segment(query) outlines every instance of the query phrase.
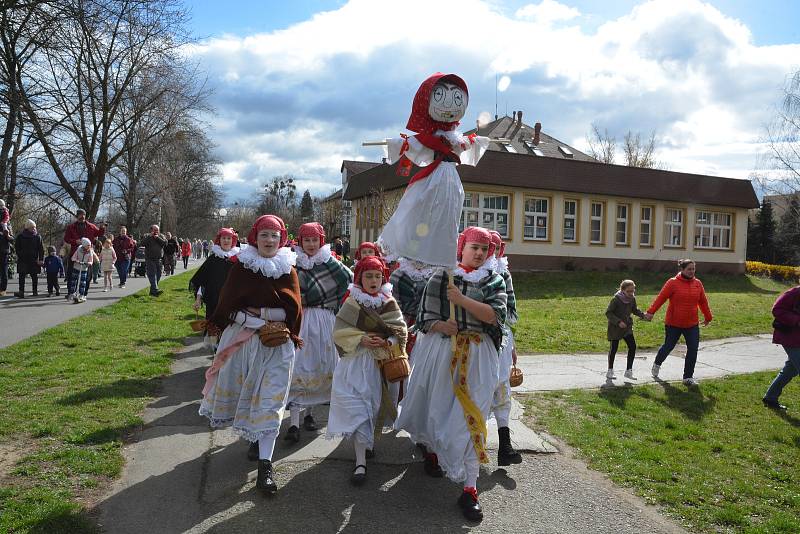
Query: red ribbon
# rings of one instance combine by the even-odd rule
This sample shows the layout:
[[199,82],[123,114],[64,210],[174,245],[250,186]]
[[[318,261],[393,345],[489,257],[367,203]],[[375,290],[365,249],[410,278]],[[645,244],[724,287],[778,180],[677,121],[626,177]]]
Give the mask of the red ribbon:
[[[414,136],[421,144],[439,154],[432,163],[423,168],[412,177],[408,184],[408,187],[421,180],[429,176],[445,159],[459,161],[458,155],[452,151],[451,145],[445,141],[443,137],[428,133],[421,133]],[[404,156],[402,156],[397,172],[398,176],[407,176],[410,172],[411,162]],[[408,146],[407,136],[403,136],[405,139],[400,151],[401,155],[410,148]]]

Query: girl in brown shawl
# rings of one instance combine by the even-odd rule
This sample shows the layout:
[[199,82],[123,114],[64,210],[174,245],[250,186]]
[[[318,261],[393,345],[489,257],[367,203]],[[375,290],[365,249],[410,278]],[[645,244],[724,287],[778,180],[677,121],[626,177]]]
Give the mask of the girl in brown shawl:
[[384,284],[389,275],[382,259],[376,256],[361,258],[355,270],[354,281],[337,315],[333,335],[336,346],[341,358],[334,371],[328,425],[328,437],[352,437],[355,450],[356,464],[351,480],[355,485],[363,484],[366,477],[366,451],[373,448],[376,423],[380,413],[388,413],[392,420],[396,414],[396,409],[387,383],[381,374],[380,361],[404,353],[407,335],[407,329],[399,306],[392,296],[391,284]]
[[263,215],[257,219],[248,235],[249,246],[232,258],[233,264],[223,288],[209,328],[222,331],[213,364],[207,371],[200,414],[208,417],[213,427],[232,425],[234,432],[251,442],[250,456],[259,460],[256,487],[266,494],[274,494],[278,489],[272,477],[272,453],[286,406],[296,347],[302,344],[298,336],[301,323],[301,301],[298,278],[294,266],[297,254],[284,246],[287,240],[286,228],[282,220],[274,215]]

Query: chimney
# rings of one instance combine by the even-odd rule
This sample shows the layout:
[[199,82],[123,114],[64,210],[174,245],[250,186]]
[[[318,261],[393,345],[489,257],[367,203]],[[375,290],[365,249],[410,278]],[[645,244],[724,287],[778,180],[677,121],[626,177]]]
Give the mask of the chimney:
[[480,128],[480,120],[476,119],[476,133],[478,133]]
[[534,127],[534,131],[533,144],[537,147],[540,142],[541,122],[536,122]]
[[523,113],[520,109],[517,114],[517,120],[520,125],[522,125],[522,119]]
[[512,123],[516,122],[516,118],[517,112],[515,111],[513,111],[512,118]]

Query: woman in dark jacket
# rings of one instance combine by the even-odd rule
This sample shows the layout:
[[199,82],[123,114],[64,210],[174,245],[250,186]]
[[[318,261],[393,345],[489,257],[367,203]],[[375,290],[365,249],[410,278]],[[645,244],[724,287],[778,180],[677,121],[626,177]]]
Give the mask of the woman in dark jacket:
[[796,376],[800,373],[800,285],[783,293],[775,302],[772,309],[772,313],[775,319],[774,325],[773,343],[781,345],[787,354],[788,358],[783,368],[773,381],[762,400],[767,407],[780,410],[786,410],[786,406],[779,404],[779,397],[784,387]]
[[19,277],[19,291],[14,295],[20,298],[24,298],[25,294],[25,286],[26,276],[30,274],[32,281],[32,288],[33,296],[38,296],[38,275],[41,271],[41,267],[44,259],[44,249],[42,239],[38,234],[35,222],[31,220],[27,220],[24,226],[24,230],[16,237],[15,244]]

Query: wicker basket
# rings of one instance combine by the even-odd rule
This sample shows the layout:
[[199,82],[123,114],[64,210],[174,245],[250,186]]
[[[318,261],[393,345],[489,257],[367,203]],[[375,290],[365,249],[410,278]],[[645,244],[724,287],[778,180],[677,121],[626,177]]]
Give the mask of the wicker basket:
[[205,331],[207,327],[208,321],[204,319],[199,319],[199,315],[196,313],[196,319],[191,321],[190,322],[190,328],[195,332],[200,332]]
[[516,387],[520,386],[523,382],[523,378],[524,378],[522,370],[520,369],[514,364],[511,370],[509,381],[511,387]]
[[400,357],[395,357],[387,360],[383,360],[381,368],[384,378],[391,383],[398,382],[407,379],[409,376],[411,371],[409,362],[407,357],[402,356]]

